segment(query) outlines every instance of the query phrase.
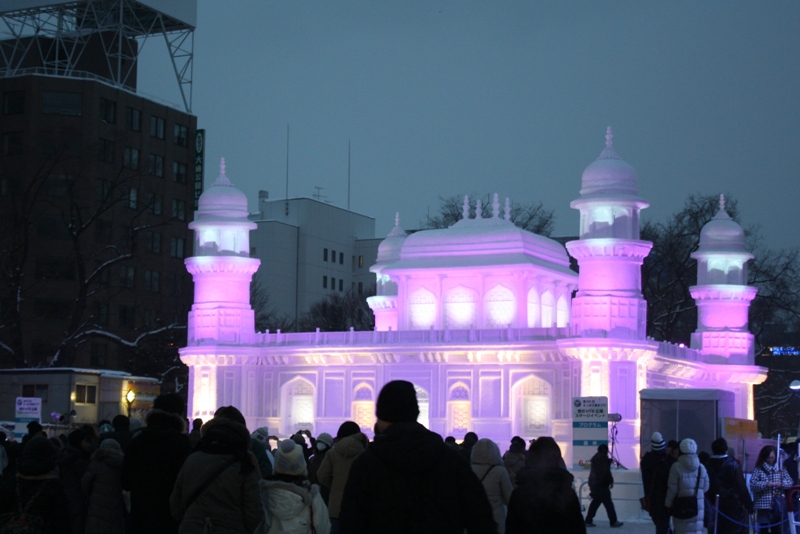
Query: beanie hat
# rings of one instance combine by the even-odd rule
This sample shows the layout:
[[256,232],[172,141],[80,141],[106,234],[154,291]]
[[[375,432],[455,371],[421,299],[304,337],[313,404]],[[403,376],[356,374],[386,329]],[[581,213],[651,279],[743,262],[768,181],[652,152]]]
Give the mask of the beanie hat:
[[680,444],[680,452],[684,454],[697,454],[697,445],[694,440],[690,438],[685,438],[687,439],[682,440]]
[[656,451],[662,451],[666,449],[666,443],[663,438],[662,434],[658,432],[653,432],[651,439],[651,450]]
[[378,397],[376,407],[376,414],[377,418],[385,422],[391,423],[408,422],[416,422],[419,413],[419,409],[413,384],[407,381],[399,380],[388,382],[382,389]]
[[175,393],[166,393],[157,396],[153,402],[153,409],[161,410],[167,412],[183,416],[186,410],[186,405],[184,399],[179,395]]
[[265,446],[267,446],[269,442],[269,430],[267,426],[256,429],[251,435],[251,438]]
[[292,435],[290,439],[296,444],[302,446],[300,447],[305,447],[306,443],[306,442],[302,434],[298,433],[297,433],[293,435]]
[[[333,445],[333,440],[332,436],[328,433],[321,433],[317,438],[317,450],[325,450],[325,448],[331,448]],[[324,447],[320,447],[320,445],[324,445]]]
[[346,421],[339,427],[336,438],[337,441],[349,436],[360,432],[360,428],[358,424],[352,421]]
[[305,459],[301,447],[291,440],[285,440],[280,442],[279,446],[274,453],[274,461],[275,459],[274,469],[276,474],[281,474],[299,476],[307,476],[307,468]]
[[36,476],[43,475],[52,471],[56,468],[55,460],[56,456],[56,450],[48,438],[41,436],[36,436],[28,441],[25,445],[21,455],[17,461],[17,469],[19,473],[25,476]]
[[104,424],[100,426],[99,431],[100,434],[114,433],[114,429],[112,425],[107,423],[104,423]]
[[108,438],[103,440],[100,445],[100,448],[105,449],[113,449],[121,452],[121,447],[118,441],[112,438]]

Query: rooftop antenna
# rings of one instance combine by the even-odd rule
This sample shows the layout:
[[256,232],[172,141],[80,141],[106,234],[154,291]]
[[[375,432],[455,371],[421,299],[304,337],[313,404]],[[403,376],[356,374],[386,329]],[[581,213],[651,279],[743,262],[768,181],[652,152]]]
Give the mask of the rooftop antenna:
[[288,217],[289,211],[288,193],[289,181],[289,139],[290,141],[289,132],[289,125],[287,122],[287,130],[286,153],[286,167],[285,190],[285,216]]
[[348,176],[347,199],[347,210],[350,211],[350,193],[351,187],[350,189],[351,181],[351,143],[349,138],[348,141]]

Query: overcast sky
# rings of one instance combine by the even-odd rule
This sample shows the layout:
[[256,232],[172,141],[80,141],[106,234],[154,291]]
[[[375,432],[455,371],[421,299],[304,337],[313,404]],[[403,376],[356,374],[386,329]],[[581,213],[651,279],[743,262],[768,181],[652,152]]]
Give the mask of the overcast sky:
[[[200,0],[194,43],[194,112],[207,132],[206,186],[216,177],[219,157],[226,157],[229,178],[250,197],[250,211],[256,211],[258,189],[268,190],[272,199],[285,195],[287,123],[290,127],[289,197],[314,196],[317,186],[327,202],[347,208],[348,139],[352,145],[350,209],[375,217],[378,237],[389,233],[397,210],[404,228],[413,228],[438,206],[438,196],[495,193],[519,202],[541,201],[556,212],[556,235],[576,235],[579,215],[568,204],[579,195],[581,171],[603,150],[606,125],[613,126],[617,153],[637,170],[641,195],[652,204],[642,217],[662,221],[681,207],[688,193],[729,194],[738,199],[743,225],[759,224],[770,247],[800,247],[797,207],[800,196],[800,2],[681,1],[659,2],[551,2],[347,1]],[[177,86],[157,46],[148,44],[140,68],[140,89],[178,103]]]

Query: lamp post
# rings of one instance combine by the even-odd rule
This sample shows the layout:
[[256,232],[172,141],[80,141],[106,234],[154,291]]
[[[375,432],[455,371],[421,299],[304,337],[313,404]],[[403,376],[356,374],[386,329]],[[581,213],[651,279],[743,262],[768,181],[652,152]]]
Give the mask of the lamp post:
[[131,411],[131,406],[135,400],[136,396],[136,394],[134,390],[133,389],[129,389],[125,395],[125,399],[127,404],[127,408],[128,416],[130,419]]

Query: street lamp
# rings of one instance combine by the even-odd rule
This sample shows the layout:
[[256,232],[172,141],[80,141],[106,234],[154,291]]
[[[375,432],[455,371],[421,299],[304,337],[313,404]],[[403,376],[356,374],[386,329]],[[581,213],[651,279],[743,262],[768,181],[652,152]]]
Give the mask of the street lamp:
[[800,380],[794,380],[789,384],[790,389],[795,390],[800,390]]
[[130,417],[131,413],[131,406],[135,400],[136,396],[136,394],[134,390],[133,389],[129,389],[126,394],[125,397],[127,404],[128,417]]

